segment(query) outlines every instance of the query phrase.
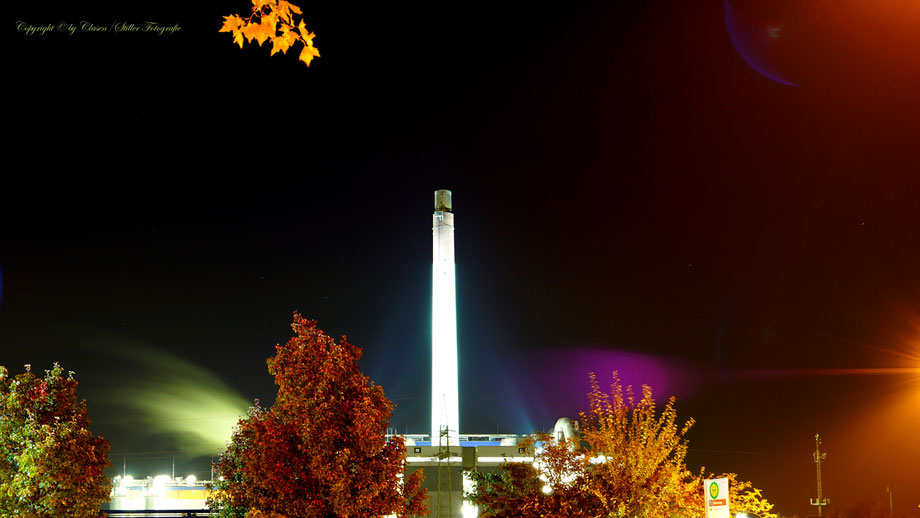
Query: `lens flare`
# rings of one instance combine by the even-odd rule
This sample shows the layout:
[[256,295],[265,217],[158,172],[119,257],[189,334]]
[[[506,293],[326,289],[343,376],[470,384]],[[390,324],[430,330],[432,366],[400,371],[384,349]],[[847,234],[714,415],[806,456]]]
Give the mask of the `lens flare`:
[[915,374],[920,376],[920,367],[915,368],[903,367],[873,367],[871,368],[837,368],[815,369],[751,369],[736,371],[735,377],[752,380],[761,379],[769,379],[789,377],[809,377],[832,376],[875,375],[892,375]]
[[753,15],[740,8],[731,0],[724,0],[724,8],[726,29],[733,45],[741,57],[747,62],[750,67],[765,77],[783,85],[792,86],[799,86],[786,75],[781,64],[781,49],[785,42],[785,25],[779,20]]

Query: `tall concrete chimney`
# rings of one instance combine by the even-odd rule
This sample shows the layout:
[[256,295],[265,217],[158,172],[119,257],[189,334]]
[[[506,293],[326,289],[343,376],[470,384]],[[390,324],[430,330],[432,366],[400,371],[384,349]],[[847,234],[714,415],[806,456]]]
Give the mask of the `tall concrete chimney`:
[[[459,445],[459,424],[457,339],[454,242],[454,219],[450,190],[436,190],[435,195],[435,209],[433,215],[432,319],[432,384],[431,437],[432,445],[444,444]],[[446,428],[448,435],[442,439],[441,434]]]

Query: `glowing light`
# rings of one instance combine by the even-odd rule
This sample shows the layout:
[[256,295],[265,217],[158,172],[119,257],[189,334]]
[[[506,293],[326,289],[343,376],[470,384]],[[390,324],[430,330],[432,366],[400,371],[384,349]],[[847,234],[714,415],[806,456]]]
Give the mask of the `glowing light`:
[[249,402],[210,371],[181,358],[140,343],[123,342],[104,345],[105,352],[128,359],[137,364],[136,370],[131,370],[133,377],[122,382],[123,388],[103,396],[108,404],[136,416],[148,431],[169,436],[185,454],[208,455],[225,448],[240,417],[246,415]]
[[[476,485],[475,481],[473,480],[469,471],[462,471],[462,485],[463,493],[465,497],[475,491]],[[461,513],[464,518],[474,518],[478,517],[478,507],[474,505],[468,500],[464,499],[461,508]]]
[[442,430],[447,429],[447,443],[451,445],[459,445],[459,416],[455,276],[454,251],[454,218],[451,209],[451,193],[447,190],[435,191],[435,211],[433,215],[432,317],[432,388],[431,439],[432,445],[439,444]]
[[198,479],[194,476],[196,475],[188,475],[186,479],[186,483],[190,485],[194,485],[197,480]]
[[472,478],[469,471],[463,471],[462,476],[462,486],[464,494],[467,494],[473,492],[475,488],[475,482]]
[[149,496],[159,496],[163,490],[163,486],[170,482],[171,478],[167,475],[158,475],[153,479],[152,486],[149,490],[148,493]]
[[135,481],[131,475],[127,475],[123,478],[120,476],[116,476],[115,480],[117,483],[116,494],[121,495],[126,495],[128,492],[128,487]]

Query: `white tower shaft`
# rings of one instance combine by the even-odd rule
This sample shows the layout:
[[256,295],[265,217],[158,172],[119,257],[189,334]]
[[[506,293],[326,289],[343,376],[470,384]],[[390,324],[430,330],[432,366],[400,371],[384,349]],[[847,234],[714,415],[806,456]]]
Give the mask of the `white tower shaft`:
[[[431,437],[432,445],[438,445],[439,441],[454,445],[459,444],[459,422],[457,341],[454,242],[454,218],[451,205],[451,190],[437,190],[435,194],[435,210],[433,216],[432,334],[432,380]],[[440,437],[445,428],[447,432],[446,442]]]

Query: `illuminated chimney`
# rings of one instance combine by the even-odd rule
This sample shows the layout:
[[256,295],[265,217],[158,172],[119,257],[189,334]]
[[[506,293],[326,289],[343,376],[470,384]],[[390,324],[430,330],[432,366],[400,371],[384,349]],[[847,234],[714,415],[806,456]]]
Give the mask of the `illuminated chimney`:
[[[435,209],[433,215],[432,321],[432,382],[431,437],[432,445],[437,445],[442,442],[453,445],[459,444],[459,420],[457,339],[454,248],[454,217],[451,204],[451,190],[436,190],[435,195]],[[441,438],[441,432],[446,429],[447,433],[446,441]]]

